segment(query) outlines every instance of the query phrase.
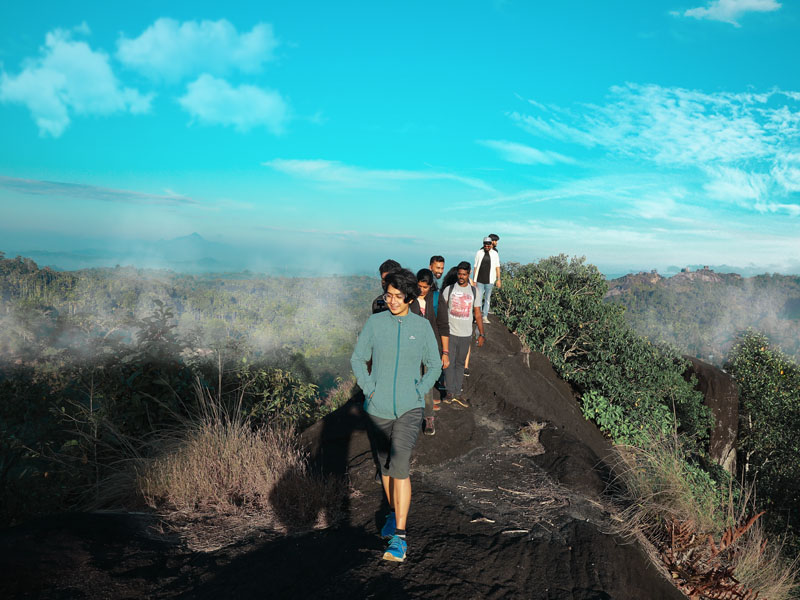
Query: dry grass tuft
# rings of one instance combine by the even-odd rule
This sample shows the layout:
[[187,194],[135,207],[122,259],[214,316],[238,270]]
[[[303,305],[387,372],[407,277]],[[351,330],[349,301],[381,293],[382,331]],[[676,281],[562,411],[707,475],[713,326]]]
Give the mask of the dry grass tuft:
[[624,508],[621,515],[622,533],[644,536],[653,544],[677,585],[692,598],[707,598],[784,600],[792,597],[798,591],[796,562],[787,562],[782,556],[782,546],[769,541],[759,520],[761,513],[748,517],[753,512],[749,496],[743,493],[738,507],[731,493],[723,498],[713,481],[699,469],[686,463],[679,439],[675,437],[652,439],[647,448],[618,447],[620,459],[616,469],[619,478],[617,482]]
[[652,523],[666,521],[692,521],[701,531],[715,531],[725,522],[715,483],[698,469],[692,468],[686,463],[684,451],[676,438],[652,439],[648,447],[616,446],[619,460],[615,468],[626,508],[623,517],[630,531],[645,529]]
[[518,445],[534,455],[544,454],[545,450],[540,440],[540,434],[547,424],[546,422],[541,422],[531,421],[517,432]]
[[336,410],[348,402],[353,395],[356,383],[355,378],[351,376],[350,378],[337,378],[337,385],[331,389],[321,401],[320,412],[323,416]]
[[734,569],[735,578],[748,588],[760,591],[759,597],[768,600],[786,600],[797,597],[798,588],[797,581],[797,561],[787,561],[783,553],[783,544],[771,542],[768,538],[761,522],[757,522],[746,534],[737,546],[738,554]]
[[309,472],[306,454],[298,445],[292,429],[254,429],[235,407],[230,411],[199,388],[201,411],[179,431],[163,436],[155,445],[157,449],[152,458],[138,461],[137,473],[138,489],[150,507],[190,513],[196,512],[226,514],[257,512],[268,517],[273,526],[288,530],[329,526],[337,520],[346,489],[342,482]]

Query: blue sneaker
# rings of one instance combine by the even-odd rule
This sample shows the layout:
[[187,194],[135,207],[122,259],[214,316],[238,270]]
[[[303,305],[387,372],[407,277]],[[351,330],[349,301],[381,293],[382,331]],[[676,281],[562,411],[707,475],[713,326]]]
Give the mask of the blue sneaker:
[[385,523],[381,530],[381,537],[385,539],[391,538],[395,535],[396,527],[396,516],[394,512],[391,512],[387,515]]
[[383,559],[396,562],[402,562],[405,560],[407,548],[407,543],[405,539],[400,537],[401,536],[394,535],[391,539],[388,547],[383,555]]

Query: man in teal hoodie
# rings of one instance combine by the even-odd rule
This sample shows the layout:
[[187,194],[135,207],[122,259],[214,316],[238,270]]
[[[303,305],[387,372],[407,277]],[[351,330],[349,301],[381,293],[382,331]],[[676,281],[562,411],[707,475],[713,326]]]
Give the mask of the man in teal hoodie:
[[[381,531],[382,536],[391,540],[382,558],[402,563],[407,555],[406,525],[411,499],[410,458],[421,428],[424,415],[424,397],[441,374],[441,362],[437,341],[427,320],[409,311],[409,306],[419,293],[417,279],[411,271],[403,269],[388,274],[385,279],[386,287],[385,301],[389,310],[372,315],[367,321],[358,339],[351,361],[352,368],[365,397],[364,408],[367,414],[370,440],[380,465],[383,487],[391,510]],[[420,375],[421,363],[428,367],[425,376]],[[372,361],[371,373],[366,366],[371,357]]]

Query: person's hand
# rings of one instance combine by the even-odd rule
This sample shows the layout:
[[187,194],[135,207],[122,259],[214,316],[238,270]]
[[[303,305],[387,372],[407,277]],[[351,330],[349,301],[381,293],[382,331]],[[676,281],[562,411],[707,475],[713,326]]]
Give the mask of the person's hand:
[[495,284],[498,290],[499,289],[503,286],[501,286],[501,281],[498,279]]
[[443,356],[442,354],[442,366],[443,370],[448,368],[450,363],[448,355],[444,354]]
[[477,341],[477,343],[478,347],[482,347],[484,343],[485,339],[486,338],[482,335],[479,335]]

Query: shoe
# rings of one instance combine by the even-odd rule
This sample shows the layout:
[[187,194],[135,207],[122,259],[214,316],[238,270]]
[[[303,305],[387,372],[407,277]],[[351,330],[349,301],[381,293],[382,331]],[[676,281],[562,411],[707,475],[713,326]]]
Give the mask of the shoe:
[[443,400],[441,401],[447,404],[451,404],[453,402],[454,396],[453,394],[447,393]]
[[490,322],[487,315],[482,317],[482,322],[485,324],[490,324]]
[[391,512],[387,515],[385,523],[381,530],[381,537],[385,539],[391,538],[395,535],[396,527],[396,517],[395,512]]
[[464,376],[467,377],[470,375],[470,371],[469,368],[465,368],[464,371]]
[[388,546],[383,556],[383,559],[396,562],[402,562],[405,560],[407,548],[407,544],[406,540],[396,535],[392,536]]
[[425,421],[424,434],[431,436],[435,435],[435,417],[431,416],[429,417],[425,417]]
[[434,401],[433,406],[433,411],[437,412],[441,410],[441,401]]
[[460,398],[455,396],[452,400],[452,404],[454,405],[454,408],[464,408],[466,409],[471,407],[471,403],[468,399],[463,397]]

